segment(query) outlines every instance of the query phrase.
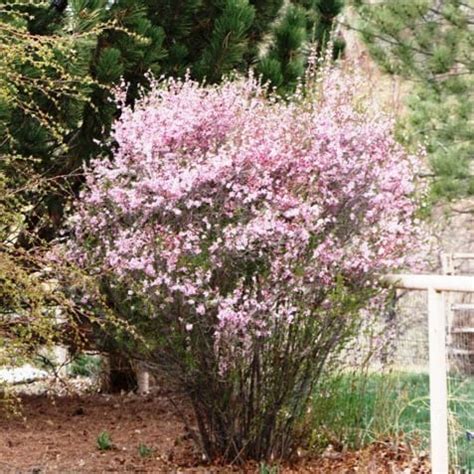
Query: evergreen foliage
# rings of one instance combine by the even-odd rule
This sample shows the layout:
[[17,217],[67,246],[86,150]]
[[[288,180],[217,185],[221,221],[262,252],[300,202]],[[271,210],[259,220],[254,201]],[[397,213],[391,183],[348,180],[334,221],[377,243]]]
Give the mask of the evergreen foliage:
[[358,0],[354,2],[360,17],[360,29],[372,55],[387,72],[404,76],[413,81],[414,89],[409,100],[409,123],[412,133],[412,139],[425,142],[429,153],[434,179],[432,189],[434,198],[444,197],[453,198],[474,195],[474,93],[474,58],[472,53],[474,45],[474,5],[460,0],[410,0],[373,2]]
[[[8,126],[12,140],[0,145],[0,152],[35,157],[35,171],[50,178],[69,175],[78,170],[93,157],[109,152],[111,144],[108,139],[113,121],[119,114],[111,98],[111,87],[117,86],[122,78],[129,84],[127,103],[133,103],[139,88],[148,84],[147,73],[169,76],[184,76],[189,69],[192,78],[213,83],[234,71],[244,73],[252,66],[283,93],[292,89],[303,72],[308,42],[317,40],[321,47],[327,42],[335,17],[342,8],[342,0],[296,0],[292,2],[281,0],[159,0],[71,0],[53,5],[44,1],[34,3],[9,0],[1,14],[1,42],[9,49],[14,42],[7,38],[9,25],[19,19],[34,42],[45,42],[54,35],[70,42],[60,52],[50,47],[50,52],[55,58],[54,64],[64,70],[60,71],[44,67],[41,72],[44,81],[53,81],[65,71],[81,83],[74,86],[81,90],[82,94],[71,93],[45,97],[40,87],[30,92],[24,84],[8,81],[12,94],[31,104],[34,111],[17,106],[10,107],[6,113],[0,105],[0,126]],[[50,193],[37,207],[38,218],[31,221],[31,227],[40,226],[42,237],[51,238],[61,219],[66,200],[63,191]],[[22,75],[28,80],[33,79],[39,71],[31,66],[29,54],[23,51]],[[54,131],[37,118],[45,113],[57,127]],[[75,193],[81,181],[69,178],[68,184]],[[78,41],[78,33],[88,33]],[[11,49],[10,56],[17,54]],[[5,73],[4,78],[12,77]]]
[[[94,12],[84,12],[78,21],[68,24],[61,33],[52,34],[53,21],[47,23],[48,34],[40,35],[32,33],[42,22],[36,21],[32,11],[16,9],[6,4],[0,10],[0,130],[3,139],[0,143],[0,173],[5,177],[8,187],[16,197],[24,203],[30,209],[22,216],[30,223],[22,227],[22,235],[17,242],[30,245],[33,234],[24,231],[31,230],[37,225],[42,228],[44,234],[48,234],[50,228],[58,224],[58,213],[54,206],[54,195],[58,193],[58,187],[67,184],[60,178],[68,168],[67,163],[69,151],[67,137],[76,133],[83,119],[84,108],[96,83],[89,72],[89,58],[100,34],[105,30],[108,24],[96,22]],[[52,12],[46,10],[47,18]]]

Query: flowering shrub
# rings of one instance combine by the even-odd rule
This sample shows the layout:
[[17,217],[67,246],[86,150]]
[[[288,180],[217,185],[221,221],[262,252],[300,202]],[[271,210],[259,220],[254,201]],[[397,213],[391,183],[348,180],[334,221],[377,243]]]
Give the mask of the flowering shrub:
[[113,160],[95,160],[87,172],[87,184],[81,195],[73,222],[75,238],[70,257],[107,275],[112,287],[136,306],[142,333],[148,340],[147,360],[172,373],[190,398],[196,414],[202,448],[209,457],[262,458],[287,456],[294,448],[310,394],[329,361],[357,327],[358,316],[373,300],[375,275],[409,264],[406,256],[415,241],[413,166],[415,162],[393,139],[391,120],[365,109],[358,95],[357,81],[335,68],[287,101],[272,97],[252,78],[211,87],[172,79],[159,83],[131,109],[125,107],[113,133],[117,146]]

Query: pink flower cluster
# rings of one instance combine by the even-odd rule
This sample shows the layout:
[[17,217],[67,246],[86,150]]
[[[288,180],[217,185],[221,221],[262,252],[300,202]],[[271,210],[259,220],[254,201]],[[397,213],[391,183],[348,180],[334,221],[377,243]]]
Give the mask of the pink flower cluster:
[[96,160],[87,171],[87,184],[81,195],[73,222],[75,240],[69,254],[84,264],[110,274],[152,304],[153,312],[149,317],[172,317],[188,334],[204,323],[213,330],[217,347],[230,341],[241,341],[241,347],[268,334],[276,320],[289,325],[296,316],[314,317],[330,305],[323,295],[341,281],[355,291],[366,286],[378,274],[410,264],[407,257],[416,242],[415,209],[413,177],[417,159],[408,155],[394,139],[392,122],[376,111],[364,110],[358,97],[357,83],[338,69],[328,71],[321,81],[288,101],[270,97],[253,78],[205,87],[191,81],[168,80],[156,84],[133,108],[124,108],[120,119],[115,125],[113,137],[118,144],[113,160]]

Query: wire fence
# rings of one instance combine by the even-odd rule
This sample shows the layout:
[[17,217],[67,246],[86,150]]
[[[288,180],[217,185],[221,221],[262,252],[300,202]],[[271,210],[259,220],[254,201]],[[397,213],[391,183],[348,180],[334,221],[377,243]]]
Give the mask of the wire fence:
[[[413,437],[419,436],[418,449],[429,449],[430,427],[429,410],[430,402],[428,369],[429,368],[428,311],[427,291],[413,290],[398,290],[393,307],[385,321],[386,333],[390,335],[387,346],[386,359],[376,361],[385,373],[397,374],[399,379],[394,398],[405,401],[405,406],[399,409],[410,417],[399,416],[400,426],[405,433]],[[449,453],[450,465],[456,473],[474,473],[474,293],[445,292],[444,300],[446,319],[448,406]],[[445,273],[465,276],[474,275],[474,255],[470,256],[465,255],[445,269]]]
[[[474,293],[450,293],[446,294],[448,362],[448,388],[450,413],[449,424],[450,445],[452,456],[452,462],[460,472],[474,472]],[[444,270],[448,273],[459,275],[474,275],[474,254],[461,254],[457,259],[455,255],[449,257]]]

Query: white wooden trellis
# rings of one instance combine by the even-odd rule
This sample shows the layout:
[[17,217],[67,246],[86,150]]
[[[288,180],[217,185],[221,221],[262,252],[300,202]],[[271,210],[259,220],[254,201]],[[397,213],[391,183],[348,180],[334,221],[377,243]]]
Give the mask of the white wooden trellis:
[[386,276],[385,281],[399,288],[417,290],[426,290],[428,294],[429,359],[430,415],[431,461],[433,474],[447,474],[449,470],[448,427],[448,397],[447,374],[446,320],[444,292],[474,292],[474,277],[467,276],[396,274]]

